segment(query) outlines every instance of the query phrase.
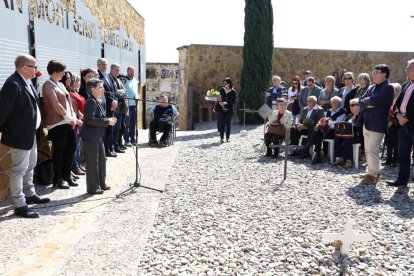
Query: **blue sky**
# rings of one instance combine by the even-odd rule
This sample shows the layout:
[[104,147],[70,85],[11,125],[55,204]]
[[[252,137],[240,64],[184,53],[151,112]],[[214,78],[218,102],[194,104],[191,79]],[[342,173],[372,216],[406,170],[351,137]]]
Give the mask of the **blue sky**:
[[[414,0],[395,0],[391,1],[363,0],[332,1],[326,0],[272,0],[274,19],[274,43],[276,47],[326,49],[388,51],[397,51],[414,52],[414,18],[409,17],[414,13]],[[178,62],[178,54],[177,47],[190,44],[243,45],[245,0],[128,0],[145,19],[146,54],[148,62]]]

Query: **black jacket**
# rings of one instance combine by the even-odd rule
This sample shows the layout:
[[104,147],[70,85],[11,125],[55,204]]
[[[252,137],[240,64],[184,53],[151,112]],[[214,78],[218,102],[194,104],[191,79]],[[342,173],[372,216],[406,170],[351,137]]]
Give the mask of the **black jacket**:
[[[223,102],[228,102],[224,106],[225,109],[233,111],[233,107],[236,101],[236,93],[234,89],[231,89],[227,94],[224,88],[222,87],[219,92]],[[223,110],[223,108],[217,102],[215,106],[215,111],[218,112],[222,112]]]
[[41,114],[37,114],[37,106],[39,102],[38,94],[34,93],[34,98],[21,75],[17,71],[9,77],[4,84],[0,92],[0,131],[2,132],[1,143],[14,148],[25,150],[29,150],[33,147],[36,130],[36,122],[37,116],[41,116]]
[[[409,121],[404,125],[412,135],[414,132],[414,92],[413,92],[410,97],[407,104],[406,111],[406,116]],[[411,81],[408,81],[404,83],[402,87],[402,91],[397,99],[395,104],[394,107],[394,112],[396,113],[400,113],[400,107],[407,89],[410,85]]]
[[103,141],[104,133],[105,133],[105,129],[109,124],[109,119],[105,117],[105,111],[101,105],[98,101],[94,96],[90,95],[90,96],[86,102],[84,108],[84,123],[81,129],[80,135],[83,140],[93,142]]

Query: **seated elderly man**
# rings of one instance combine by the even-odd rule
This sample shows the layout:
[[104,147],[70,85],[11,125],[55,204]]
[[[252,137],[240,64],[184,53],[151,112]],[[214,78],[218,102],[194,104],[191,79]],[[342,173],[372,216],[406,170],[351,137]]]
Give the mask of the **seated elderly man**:
[[362,139],[362,128],[357,125],[360,109],[357,99],[351,99],[349,107],[350,107],[351,113],[346,117],[344,121],[352,124],[354,136],[353,137],[347,138],[343,138],[335,137],[334,142],[334,155],[336,159],[333,165],[336,166],[343,166],[346,168],[352,168],[353,150],[353,144],[361,143]]
[[278,158],[280,148],[275,147],[272,155],[272,149],[270,146],[271,142],[275,145],[279,145],[283,140],[287,132],[290,128],[292,123],[292,116],[291,112],[286,109],[287,101],[283,98],[278,98],[277,101],[277,109],[272,112],[268,119],[268,126],[275,125],[273,126],[283,125],[284,133],[271,133],[269,126],[267,131],[265,134],[264,138],[267,149],[266,157]]
[[166,142],[169,137],[170,132],[172,127],[172,121],[174,117],[178,116],[178,112],[176,108],[172,105],[168,103],[168,98],[166,95],[162,95],[159,100],[159,104],[158,104],[151,108],[150,112],[152,116],[152,120],[150,124],[150,138],[149,145],[158,144],[156,137],[156,132],[159,131],[163,133],[160,139],[160,145],[166,145]]
[[267,90],[266,97],[266,103],[271,109],[273,105],[276,105],[278,97],[279,98],[281,98],[283,93],[287,93],[287,91],[285,87],[281,85],[281,80],[280,76],[274,75],[272,78],[272,87],[271,87]]
[[323,139],[333,139],[335,136],[335,123],[344,121],[346,117],[344,109],[340,108],[341,102],[341,98],[337,96],[331,97],[331,102],[332,108],[328,110],[325,118],[321,118],[312,132],[306,144],[303,148],[297,151],[301,158],[307,158],[311,156],[309,152],[311,147],[314,146],[315,155],[312,161],[312,164],[317,164],[322,162],[321,150]]
[[[298,142],[301,135],[307,135],[309,138],[311,135],[313,130],[320,119],[324,117],[324,110],[317,104],[317,100],[316,96],[309,96],[307,99],[307,106],[303,108],[300,115],[299,124],[291,128],[290,135],[291,141],[291,145],[298,145]],[[296,150],[289,155],[292,156],[298,156],[300,155]]]

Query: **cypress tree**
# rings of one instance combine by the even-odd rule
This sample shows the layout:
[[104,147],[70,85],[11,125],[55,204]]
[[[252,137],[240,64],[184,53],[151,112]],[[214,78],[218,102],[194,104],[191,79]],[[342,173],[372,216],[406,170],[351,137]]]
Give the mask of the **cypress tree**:
[[[256,110],[264,104],[264,97],[263,93],[268,87],[271,79],[273,58],[273,10],[271,0],[245,0],[245,26],[243,56],[243,65],[240,83],[240,103],[239,107],[243,107],[244,102],[247,108]],[[246,113],[246,123],[254,123],[262,121],[261,117],[256,113]],[[243,112],[238,112],[240,120],[243,120]]]

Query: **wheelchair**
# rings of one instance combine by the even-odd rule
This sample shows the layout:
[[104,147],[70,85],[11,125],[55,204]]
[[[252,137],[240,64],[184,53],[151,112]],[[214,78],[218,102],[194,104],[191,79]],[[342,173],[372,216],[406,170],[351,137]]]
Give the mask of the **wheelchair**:
[[[171,127],[167,140],[165,141],[165,145],[155,144],[151,144],[150,133],[151,131],[150,124],[147,125],[148,131],[148,145],[151,146],[169,146],[174,144],[176,139],[177,120],[178,116],[169,116],[165,117],[171,122]],[[157,129],[156,132],[156,137],[163,134],[163,133],[164,132],[159,129]],[[158,137],[157,140],[158,141],[159,141]]]

